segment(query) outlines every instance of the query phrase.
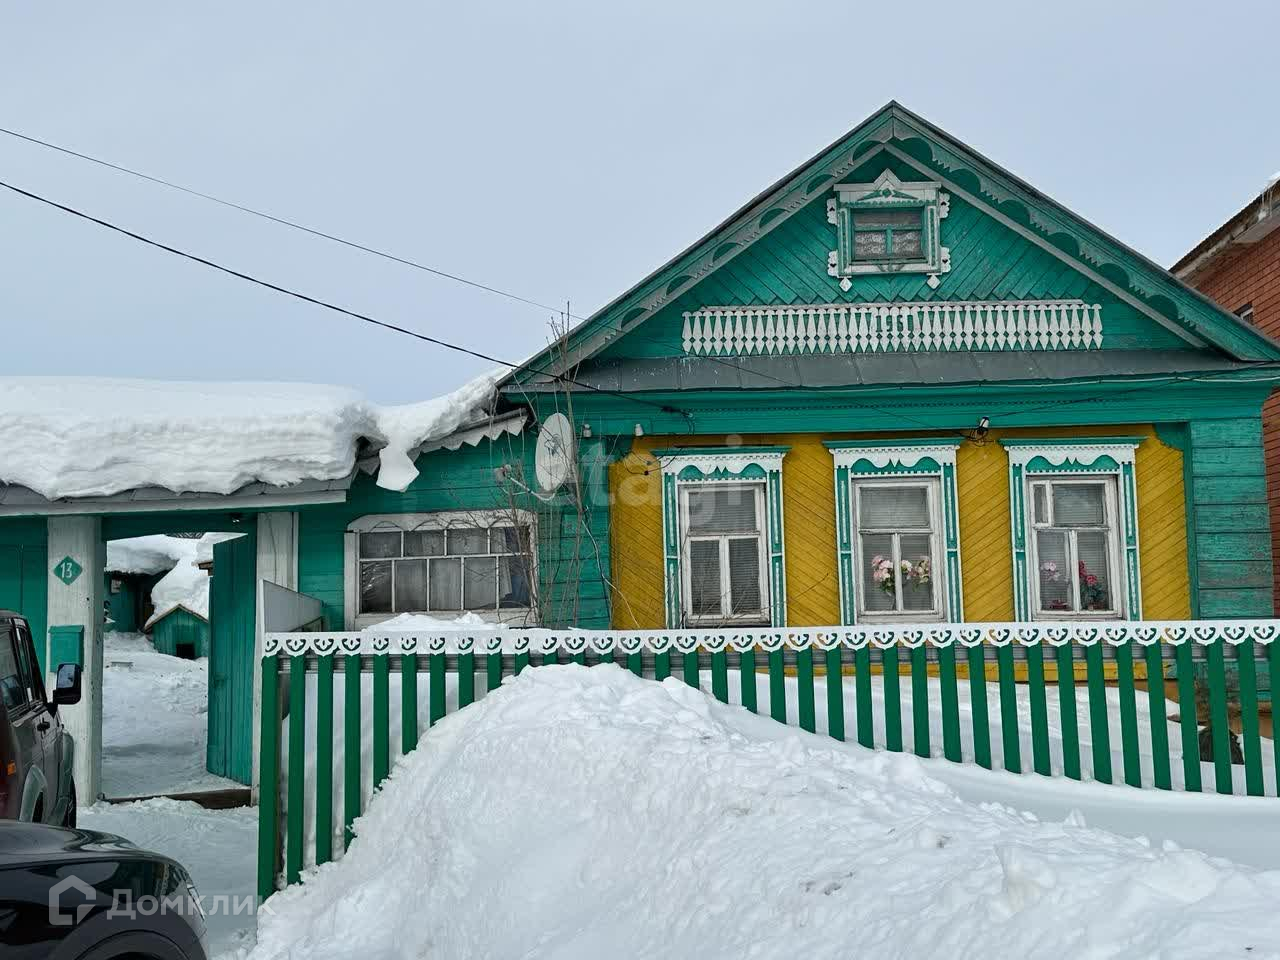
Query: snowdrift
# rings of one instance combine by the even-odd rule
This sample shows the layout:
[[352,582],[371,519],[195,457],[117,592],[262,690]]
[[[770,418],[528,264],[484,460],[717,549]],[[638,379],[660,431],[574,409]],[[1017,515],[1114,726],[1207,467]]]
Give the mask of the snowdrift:
[[0,482],[29,487],[47,498],[109,495],[137,487],[156,486],[175,492],[229,493],[255,480],[277,485],[345,477],[354,468],[360,439],[381,447],[378,484],[401,491],[417,476],[407,453],[419,444],[446,436],[490,401],[496,377],[490,373],[443,397],[417,404],[381,407],[348,388],[292,383],[210,383],[62,377],[0,377],[0,445],[7,453],[0,461]]
[[396,770],[357,824],[357,837],[342,861],[308,872],[305,883],[271,898],[252,960],[427,958],[714,958],[1127,957],[1271,956],[1280,952],[1280,872],[1262,872],[1168,845],[1161,849],[1082,826],[1076,817],[1052,824],[999,805],[965,803],[915,759],[831,742],[721,704],[673,679],[657,684],[613,667],[562,666],[528,670],[473,706],[446,718]]

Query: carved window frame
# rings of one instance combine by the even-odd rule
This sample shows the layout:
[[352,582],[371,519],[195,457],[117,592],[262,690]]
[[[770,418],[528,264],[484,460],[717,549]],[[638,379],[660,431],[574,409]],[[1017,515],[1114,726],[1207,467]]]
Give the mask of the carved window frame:
[[652,452],[662,465],[662,501],[663,517],[665,626],[671,630],[683,627],[687,620],[684,600],[685,518],[682,514],[682,489],[691,485],[718,483],[735,485],[758,484],[763,488],[764,524],[765,583],[770,626],[786,626],[786,602],[782,484],[782,461],[789,449],[785,446],[754,446],[663,449]]
[[[883,441],[825,441],[833,460],[836,515],[836,557],[840,594],[841,623],[848,625],[858,623],[860,618],[858,592],[861,588],[857,560],[858,552],[854,497],[854,489],[858,481],[897,478],[936,481],[941,519],[939,552],[944,562],[935,570],[944,618],[948,622],[964,622],[956,473],[957,452],[964,438],[947,437]],[[889,619],[903,620],[901,614]]]
[[1145,437],[1105,437],[1064,439],[1004,439],[1000,441],[1008,456],[1015,618],[1020,621],[1040,619],[1063,619],[1061,615],[1050,616],[1038,615],[1029,560],[1035,553],[1030,547],[1032,527],[1028,514],[1032,482],[1055,478],[1083,479],[1091,475],[1115,478],[1116,535],[1120,576],[1116,583],[1120,606],[1111,619],[1138,620],[1142,615],[1141,583],[1135,465],[1137,448]]
[[[837,248],[828,254],[828,274],[839,279],[841,288],[847,291],[852,287],[851,276],[890,273],[929,273],[929,286],[937,288],[940,275],[950,271],[950,250],[941,244],[941,221],[948,216],[950,199],[940,182],[901,181],[888,169],[871,184],[837,184],[834,196],[827,201],[827,218],[836,228]],[[873,210],[919,210],[921,214],[921,255],[916,260],[896,259],[855,260],[855,223],[858,213]]]

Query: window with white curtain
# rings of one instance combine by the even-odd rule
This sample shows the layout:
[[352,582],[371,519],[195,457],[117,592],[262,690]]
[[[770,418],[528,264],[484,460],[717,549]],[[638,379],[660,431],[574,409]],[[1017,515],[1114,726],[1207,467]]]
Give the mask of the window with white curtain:
[[1121,615],[1121,591],[1116,589],[1121,566],[1115,477],[1036,477],[1029,483],[1030,533],[1028,539],[1036,615],[1043,619],[1066,617],[1107,618]]
[[366,517],[352,525],[348,552],[349,616],[353,626],[365,626],[401,613],[426,613],[455,616],[463,612],[475,612],[492,619],[512,619],[531,608],[534,570],[532,526],[522,518],[504,512],[481,514],[444,513]]
[[766,573],[764,483],[712,483],[680,485],[680,508],[684,517],[681,565],[685,616],[691,623],[737,623],[768,624],[770,619]]
[[943,619],[944,606],[940,580],[944,573],[938,479],[887,478],[856,480],[852,485],[853,509],[858,569],[858,610],[860,619],[870,622],[879,620],[926,621]]

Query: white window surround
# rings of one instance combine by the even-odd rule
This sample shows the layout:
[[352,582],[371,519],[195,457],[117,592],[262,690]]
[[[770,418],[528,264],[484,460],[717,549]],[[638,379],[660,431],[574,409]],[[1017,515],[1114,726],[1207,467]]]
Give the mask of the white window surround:
[[[949,213],[950,196],[942,190],[942,183],[933,181],[901,181],[890,170],[886,170],[872,183],[835,185],[835,196],[827,202],[827,220],[837,228],[837,248],[828,254],[828,274],[840,280],[841,290],[850,290],[852,276],[885,273],[928,273],[929,285],[935,289],[939,283],[939,275],[951,271],[950,251],[940,243],[940,223]],[[855,225],[859,214],[897,211],[920,212],[920,256],[910,259],[888,255],[879,259],[863,259],[856,256]]]
[[[1068,620],[1073,619],[1096,620],[1123,618],[1124,596],[1123,562],[1119,530],[1118,473],[1088,474],[1046,474],[1033,474],[1025,480],[1026,488],[1025,502],[1031,506],[1027,540],[1028,568],[1031,608],[1035,620]],[[1107,609],[1073,610],[1058,610],[1046,608],[1041,592],[1041,566],[1044,561],[1040,554],[1038,532],[1042,530],[1066,532],[1067,569],[1063,573],[1069,586],[1071,603],[1078,606],[1080,595],[1078,553],[1070,544],[1077,531],[1073,528],[1051,523],[1053,504],[1053,488],[1075,485],[1095,485],[1101,482],[1104,487],[1103,503],[1104,519],[1102,524],[1087,529],[1105,531],[1107,575],[1106,583],[1111,602]],[[1050,515],[1042,523],[1036,515],[1036,487],[1049,487],[1044,503]]]
[[763,591],[761,595],[769,626],[786,626],[786,594],[783,555],[783,521],[781,476],[782,462],[789,448],[782,446],[743,446],[736,447],[677,448],[651,451],[662,466],[665,619],[667,628],[680,628],[688,619],[688,580],[686,557],[688,518],[683,513],[683,488],[701,484],[760,485],[764,511],[757,520],[761,525]]
[[[344,610],[345,630],[360,630],[400,615],[386,612],[363,614],[359,612],[360,581],[359,576],[359,534],[384,531],[430,531],[454,528],[482,528],[524,526],[529,530],[530,577],[536,582],[538,568],[536,519],[533,513],[523,510],[479,510],[475,511],[445,511],[422,513],[367,514],[348,523],[344,538]],[[525,626],[536,623],[536,611],[528,607],[511,607],[494,610],[442,610],[422,611],[427,615],[447,620],[472,612],[487,622],[515,622]]]
[[1060,481],[1114,478],[1109,510],[1114,518],[1111,557],[1114,618],[1136,620],[1142,617],[1135,468],[1137,447],[1146,437],[1121,436],[1095,438],[1001,439],[1008,456],[1014,583],[1015,616],[1017,620],[1048,619],[1099,618],[1098,612],[1070,613],[1051,611],[1039,614],[1038,579],[1031,513],[1034,482],[1048,480]]
[[[851,513],[853,520],[853,540],[856,562],[858,616],[858,623],[934,622],[946,620],[944,606],[946,571],[943,550],[944,539],[941,500],[941,477],[922,475],[914,477],[880,477],[874,476],[856,476],[851,483],[852,492]],[[930,539],[929,555],[932,602],[930,609],[873,610],[868,608],[865,575],[872,557],[867,555],[864,545],[864,535],[893,536],[896,544],[902,535],[928,535]],[[910,531],[885,528],[867,528],[862,525],[862,494],[869,488],[924,488],[927,496],[929,527]],[[900,580],[895,547],[888,559],[894,560],[895,580],[899,596],[895,597],[895,604],[901,599]]]
[[[729,541],[750,539],[749,533],[693,532],[690,520],[690,494],[705,485],[697,482],[678,482],[681,531],[684,531],[681,553],[682,594],[685,620],[691,625],[742,624],[767,625],[769,621],[770,599],[768,570],[766,480],[724,483],[723,487],[742,490],[755,501],[758,588],[760,601],[759,609],[740,613],[731,613],[732,567],[729,555]],[[721,586],[721,612],[712,614],[698,614],[693,609],[691,543],[714,540],[719,546],[719,570]]]
[[[964,622],[957,488],[957,455],[962,436],[891,439],[823,441],[833,458],[836,514],[836,558],[840,590],[841,623],[849,625],[864,622],[865,603],[861,600],[863,570],[857,530],[856,484],[871,481],[914,483],[931,482],[936,483],[934,534],[933,582],[942,609],[939,616],[926,618],[953,623]],[[913,615],[872,613],[868,622],[901,622],[911,620]]]

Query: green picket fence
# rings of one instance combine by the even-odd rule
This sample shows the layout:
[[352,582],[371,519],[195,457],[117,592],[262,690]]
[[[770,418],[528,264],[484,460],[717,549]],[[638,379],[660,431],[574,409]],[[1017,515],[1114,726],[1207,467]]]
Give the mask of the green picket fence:
[[[260,754],[259,895],[296,882],[305,868],[339,858],[352,837],[351,826],[399,757],[412,751],[429,727],[529,667],[557,663],[612,664],[659,681],[673,676],[724,701],[838,740],[996,769],[1149,788],[1263,796],[1280,794],[1280,757],[1260,729],[1259,703],[1270,705],[1269,676],[1280,667],[1280,620],[1050,624],[978,624],[729,631],[574,632],[497,630],[433,634],[271,633],[264,641]],[[1177,704],[1166,702],[1166,684],[1175,688]]]

